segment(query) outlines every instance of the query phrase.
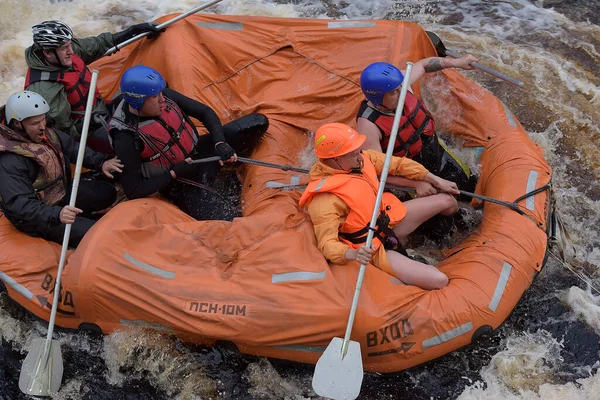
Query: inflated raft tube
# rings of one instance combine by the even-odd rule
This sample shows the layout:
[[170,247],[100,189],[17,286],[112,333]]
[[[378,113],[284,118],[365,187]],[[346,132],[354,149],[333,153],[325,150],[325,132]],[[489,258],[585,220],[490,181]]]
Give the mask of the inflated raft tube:
[[[97,328],[106,333],[129,326],[145,326],[178,336],[187,341],[213,346],[217,341],[232,341],[241,352],[314,363],[333,336],[343,336],[359,268],[358,264],[329,265],[318,250],[308,214],[298,206],[300,191],[276,187],[273,182],[293,186],[307,179],[295,173],[255,166],[243,166],[243,217],[232,221],[196,221],[159,197],[129,201],[116,206],[91,229],[75,252],[71,252],[65,269],[56,324],[66,328]],[[547,220],[549,212],[551,171],[540,148],[531,141],[516,118],[497,98],[455,70],[445,70],[425,77],[423,87],[413,87],[435,116],[438,129],[481,151],[481,175],[476,192],[508,202],[540,189],[518,202],[522,213],[489,202],[484,205],[482,224],[437,265],[451,280],[443,290],[428,291],[407,285],[368,265],[351,339],[360,343],[365,369],[385,372],[401,370],[435,358],[467,344],[497,328],[505,320],[542,267],[547,247]],[[172,88],[214,107],[224,123],[250,112],[263,112],[270,120],[270,130],[252,157],[263,161],[302,166],[302,156],[310,153],[310,133],[325,122],[353,123],[362,96],[358,82],[363,67],[378,60],[401,65],[437,54],[426,33],[417,24],[395,21],[343,21],[195,15],[179,22],[152,41],[144,40],[92,65],[100,71],[99,88],[106,99],[116,94],[120,76],[126,68],[140,63],[154,67],[164,75]],[[11,298],[41,318],[48,320],[60,250],[59,245],[19,233],[3,216],[0,221],[0,276]]]

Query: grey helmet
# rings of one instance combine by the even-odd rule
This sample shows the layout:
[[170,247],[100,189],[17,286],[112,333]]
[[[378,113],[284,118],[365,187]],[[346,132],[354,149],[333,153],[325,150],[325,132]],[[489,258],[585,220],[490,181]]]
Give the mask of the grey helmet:
[[32,27],[33,37],[33,41],[43,49],[51,49],[59,47],[74,38],[73,32],[69,26],[63,22],[58,20],[50,20],[48,21],[44,21]]
[[5,108],[6,120],[8,124],[14,119],[18,121],[22,121],[27,118],[44,114],[48,112],[50,108],[48,104],[42,96],[37,93],[30,91],[24,90],[15,93],[8,98]]

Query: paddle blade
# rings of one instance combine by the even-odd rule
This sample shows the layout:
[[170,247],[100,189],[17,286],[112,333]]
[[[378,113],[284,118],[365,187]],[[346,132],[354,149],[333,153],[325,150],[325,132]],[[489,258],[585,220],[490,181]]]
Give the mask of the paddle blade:
[[342,350],[343,339],[336,337],[330,343],[316,364],[315,371],[312,382],[312,386],[315,392],[320,396],[338,400],[352,400],[357,398],[360,392],[363,378],[363,369],[361,352],[359,343],[354,341],[349,341],[348,352],[342,360],[341,348]]
[[61,384],[63,372],[63,365],[60,344],[57,340],[52,340],[48,355],[44,354],[46,339],[39,338],[34,341],[32,348],[24,360],[21,371],[19,381],[19,387],[22,392],[29,395],[40,396],[48,396],[58,392]]

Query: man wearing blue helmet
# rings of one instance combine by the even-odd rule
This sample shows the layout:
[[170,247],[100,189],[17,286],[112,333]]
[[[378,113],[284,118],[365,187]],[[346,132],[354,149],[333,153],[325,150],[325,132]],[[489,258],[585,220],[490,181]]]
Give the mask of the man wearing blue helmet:
[[[106,32],[95,36],[84,38],[75,38],[73,31],[67,24],[58,20],[48,20],[32,26],[33,45],[25,50],[25,57],[28,68],[24,88],[40,94],[48,101],[50,108],[49,115],[54,121],[56,127],[70,135],[74,139],[79,140],[91,78],[91,73],[86,65],[101,58],[111,48],[141,33],[148,32],[159,33],[155,23],[145,23],[134,25],[124,31],[114,34]],[[108,106],[96,89],[88,141],[88,145],[98,151],[109,154],[112,150],[108,142],[107,122],[110,114]]]
[[[408,90],[397,137],[394,147],[394,156],[411,158],[420,163],[434,174],[456,183],[461,190],[473,191],[476,181],[471,176],[468,167],[457,159],[439,140],[436,134],[432,116],[418,98]],[[360,78],[361,88],[367,99],[361,103],[357,117],[357,130],[368,137],[363,148],[381,151],[387,147],[393,124],[395,108],[398,104],[401,86],[404,78],[403,72],[393,65],[385,62],[378,62],[365,67]],[[479,60],[468,54],[458,59],[435,57],[426,58],[415,63],[412,70],[410,82],[411,85],[420,79],[425,73],[439,71],[446,68],[474,69],[470,64]],[[419,196],[426,196],[436,194],[435,188],[427,182],[407,180],[403,178],[391,177],[390,183],[402,186],[414,187]]]
[[[142,198],[160,192],[186,213],[198,220],[218,219],[231,220],[238,215],[237,207],[225,207],[223,197],[211,187],[220,168],[217,163],[188,163],[193,159],[205,158],[218,155],[222,161],[237,162],[237,152],[247,156],[268,128],[268,119],[263,114],[251,114],[222,126],[218,116],[212,108],[166,87],[166,82],[159,72],[149,67],[140,65],[128,69],[123,75],[120,84],[122,99],[116,107],[109,125],[113,147],[124,166],[121,182],[126,195],[129,199]],[[210,134],[200,135],[188,115],[200,121]]]

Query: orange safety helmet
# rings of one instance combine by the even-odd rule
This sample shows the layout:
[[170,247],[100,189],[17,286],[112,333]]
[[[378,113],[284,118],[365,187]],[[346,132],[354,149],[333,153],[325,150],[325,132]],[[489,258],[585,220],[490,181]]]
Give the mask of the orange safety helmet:
[[318,128],[315,134],[315,140],[314,145],[316,157],[325,159],[337,157],[351,152],[361,147],[366,140],[366,136],[362,135],[347,125],[340,123],[328,123]]

